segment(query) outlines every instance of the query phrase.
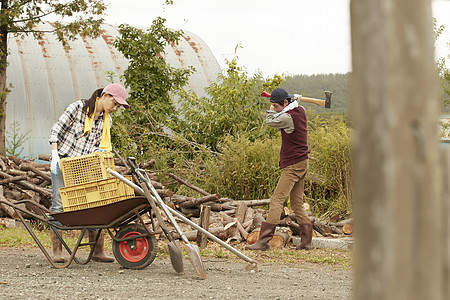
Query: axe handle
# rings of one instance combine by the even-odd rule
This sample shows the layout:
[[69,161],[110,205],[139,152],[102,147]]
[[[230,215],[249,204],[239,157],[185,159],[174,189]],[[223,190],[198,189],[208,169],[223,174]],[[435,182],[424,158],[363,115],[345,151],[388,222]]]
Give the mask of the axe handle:
[[[319,99],[306,97],[300,96],[302,97],[296,98],[299,101],[311,103],[327,108],[330,108],[331,106],[331,98],[332,92],[327,91],[325,92],[326,98],[326,100]],[[261,93],[261,97],[269,97],[272,95],[264,91]]]
[[311,103],[321,106],[325,107],[324,106],[326,101],[324,100],[313,98],[305,97],[301,96],[299,100],[303,102],[306,102]]

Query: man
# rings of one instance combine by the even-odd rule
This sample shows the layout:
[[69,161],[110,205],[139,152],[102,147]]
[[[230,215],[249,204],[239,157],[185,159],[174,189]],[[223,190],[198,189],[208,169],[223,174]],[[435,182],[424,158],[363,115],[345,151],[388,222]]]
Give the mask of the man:
[[278,129],[281,133],[282,137],[282,141],[279,164],[282,172],[276,188],[270,200],[268,217],[266,221],[262,223],[260,230],[258,241],[252,245],[246,247],[247,250],[267,250],[270,248],[269,243],[273,236],[276,226],[279,221],[285,199],[290,195],[290,200],[291,208],[294,210],[300,229],[301,244],[295,248],[310,250],[312,238],[312,224],[309,219],[303,205],[304,180],[308,167],[308,156],[309,150],[307,142],[307,122],[305,110],[285,89],[278,88],[272,91],[270,99],[271,103],[270,110],[267,111],[266,122],[268,126]]

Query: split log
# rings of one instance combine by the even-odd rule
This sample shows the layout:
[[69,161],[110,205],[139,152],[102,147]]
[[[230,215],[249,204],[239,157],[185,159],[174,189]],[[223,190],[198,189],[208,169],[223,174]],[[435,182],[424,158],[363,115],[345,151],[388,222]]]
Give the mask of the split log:
[[247,204],[244,202],[242,202],[238,204],[236,210],[235,217],[238,221],[238,222],[242,224],[244,221],[247,211]]
[[[277,227],[277,228],[274,233],[273,238],[269,241],[269,245],[274,249],[278,249],[282,248],[291,240],[292,234],[290,231],[282,228]],[[249,233],[247,239],[247,243],[250,245],[254,243],[258,240],[260,228],[258,228]]]
[[[211,207],[206,205],[201,205],[200,210],[200,222],[199,226],[206,230],[210,229],[209,228],[210,222]],[[207,247],[207,237],[204,233],[198,232],[197,237],[197,244],[201,250]]]
[[300,235],[300,226],[294,221],[291,218],[287,217],[279,221],[279,226],[282,226],[289,227],[294,234],[296,235]]
[[240,221],[236,219],[236,227],[244,239],[246,240],[248,236],[248,233],[243,226]]
[[[3,211],[6,215],[6,216],[10,217],[14,219],[17,219],[18,217],[13,208],[10,206],[6,204],[2,203],[0,203],[0,211]],[[5,200],[7,199],[2,196],[0,196],[0,200],[6,201]],[[1,212],[0,214],[1,216]]]
[[349,223],[345,224],[344,224],[342,228],[343,233],[347,235],[351,235],[353,231],[352,225]]
[[331,227],[325,222],[319,220],[319,219],[312,217],[309,218],[312,219],[313,227],[313,229],[320,233],[323,236],[331,236],[333,233],[333,231]]
[[266,221],[265,220],[261,213],[256,213],[254,216],[251,230],[253,231],[254,230],[257,228],[261,227],[262,222]]

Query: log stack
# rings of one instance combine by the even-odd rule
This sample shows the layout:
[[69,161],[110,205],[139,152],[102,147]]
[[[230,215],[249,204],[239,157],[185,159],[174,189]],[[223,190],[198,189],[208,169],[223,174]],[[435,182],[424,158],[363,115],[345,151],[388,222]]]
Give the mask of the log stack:
[[[150,170],[155,161],[151,160],[140,164],[141,168],[146,170],[156,190],[167,205],[179,211],[204,228],[208,229],[212,234],[229,243],[235,243],[246,242],[250,244],[257,241],[261,224],[267,217],[267,208],[271,199],[239,200],[224,198],[217,194],[211,194],[192,184],[174,174],[168,174],[177,184],[186,186],[198,193],[199,197],[192,197],[176,194],[159,182],[157,175]],[[30,199],[50,209],[52,196],[51,187],[50,163],[37,163],[32,160],[27,160],[12,156],[6,157],[0,155],[0,196],[13,202],[24,199]],[[299,227],[294,213],[289,209],[285,208],[273,238],[270,243],[273,248],[280,248],[286,246],[290,241],[293,235],[300,235]],[[315,236],[337,237],[352,234],[352,219],[347,219],[342,221],[332,222],[321,220],[310,215],[310,219],[313,224]],[[184,232],[189,240],[194,241],[202,248],[206,247],[208,241],[206,237],[195,230],[185,227]],[[116,156],[114,160],[116,171],[123,175],[130,175],[131,171],[124,159],[116,152]],[[13,210],[3,203],[0,207],[0,217],[16,218]],[[39,155],[39,160],[50,162],[50,155]],[[305,207],[309,212],[309,207],[305,202]]]

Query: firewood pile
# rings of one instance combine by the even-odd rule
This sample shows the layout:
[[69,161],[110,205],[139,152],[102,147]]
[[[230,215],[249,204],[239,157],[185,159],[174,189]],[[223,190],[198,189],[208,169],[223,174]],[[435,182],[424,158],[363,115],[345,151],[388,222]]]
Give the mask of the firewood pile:
[[[211,194],[192,184],[174,174],[168,174],[175,184],[184,185],[198,193],[200,197],[191,197],[175,194],[161,183],[155,173],[150,170],[155,161],[151,160],[140,164],[140,168],[145,169],[158,193],[168,206],[179,211],[204,228],[219,238],[229,243],[247,242],[251,244],[257,241],[261,224],[266,218],[269,199],[243,200],[236,200],[224,198],[217,194]],[[50,163],[37,163],[32,160],[26,160],[13,156],[5,157],[0,155],[0,196],[12,202],[24,199],[29,199],[50,209],[52,194],[51,186]],[[298,236],[300,232],[295,215],[290,209],[285,208],[273,239],[269,242],[273,248],[280,248],[286,246],[293,236]],[[351,219],[334,222],[321,220],[310,215],[310,219],[313,224],[315,236],[337,237],[352,234]],[[206,247],[207,238],[202,234],[185,226],[184,233],[188,239],[197,242],[200,248]],[[117,152],[114,161],[116,171],[123,175],[131,175],[131,170]],[[0,204],[0,217],[16,218],[14,210],[5,204]],[[40,154],[39,159],[43,161],[50,161],[50,156]],[[305,207],[309,213],[309,206],[305,202]],[[26,209],[32,210],[32,207]]]

